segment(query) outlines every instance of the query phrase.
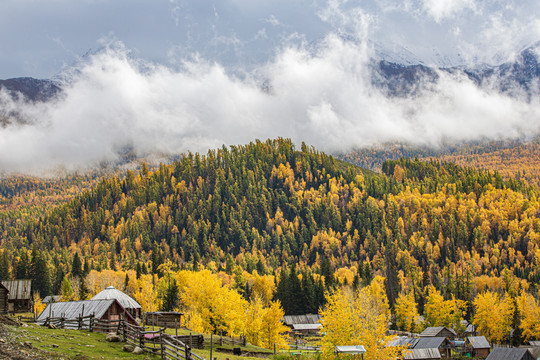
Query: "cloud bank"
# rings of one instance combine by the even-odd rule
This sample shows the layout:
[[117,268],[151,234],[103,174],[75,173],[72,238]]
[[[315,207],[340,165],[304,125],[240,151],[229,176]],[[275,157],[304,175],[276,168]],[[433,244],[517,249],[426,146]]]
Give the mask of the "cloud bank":
[[221,65],[192,57],[176,69],[133,58],[125,47],[116,44],[92,56],[73,73],[73,78],[61,98],[49,103],[31,105],[12,100],[5,94],[0,95],[2,108],[20,113],[31,124],[0,127],[0,170],[5,172],[42,170],[58,166],[74,169],[88,168],[104,160],[115,161],[126,147],[142,157],[151,154],[177,155],[188,150],[202,152],[222,145],[243,144],[259,138],[291,137],[295,142],[305,141],[327,152],[340,152],[355,147],[395,140],[436,145],[442,141],[459,141],[483,138],[513,138],[539,132],[540,124],[540,105],[537,100],[529,101],[504,95],[491,88],[480,88],[463,76],[440,73],[438,81],[413,98],[393,98],[371,85],[369,61],[372,51],[364,41],[349,41],[331,33],[317,45],[289,46],[280,50],[272,60],[241,77],[229,74]]

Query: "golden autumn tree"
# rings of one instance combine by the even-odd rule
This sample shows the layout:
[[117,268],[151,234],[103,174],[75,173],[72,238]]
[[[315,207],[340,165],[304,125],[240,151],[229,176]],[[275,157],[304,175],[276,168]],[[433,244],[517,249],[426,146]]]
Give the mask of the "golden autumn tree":
[[443,296],[439,292],[432,284],[428,289],[428,295],[426,299],[425,310],[426,323],[430,326],[444,326],[450,328],[454,328],[458,327],[465,314],[466,305],[466,301],[456,299],[452,294],[452,298],[448,300],[444,300]]
[[474,301],[475,313],[472,321],[479,333],[483,335],[491,342],[498,342],[502,341],[504,336],[508,334],[512,328],[512,323],[514,311],[513,301],[507,293],[503,299],[496,293],[487,290],[486,292],[477,296]]
[[42,298],[40,296],[39,292],[35,291],[32,294],[32,299],[34,312],[38,317],[44,309],[45,309],[47,305],[46,304],[42,302]]
[[252,298],[260,297],[264,304],[265,305],[270,304],[276,290],[275,279],[274,281],[274,276],[270,275],[259,275],[255,270],[253,278],[253,284],[251,289],[252,293]]
[[141,275],[140,279],[129,279],[137,283],[137,285],[133,286],[136,290],[133,295],[134,299],[140,304],[143,312],[152,312],[158,310],[157,298],[158,294],[154,284],[157,282],[157,275],[148,274],[146,275]]
[[401,293],[396,300],[395,309],[397,319],[397,323],[398,328],[402,329],[409,332],[417,332],[421,331],[422,325],[420,320],[421,318],[418,312],[417,304],[412,293],[406,294]]
[[386,344],[393,338],[386,335],[390,318],[390,314],[385,294],[379,291],[381,287],[375,282],[374,286],[369,286],[354,291],[347,286],[341,290],[327,295],[327,303],[325,309],[321,311],[323,330],[325,334],[322,339],[323,357],[330,359],[335,357],[334,350],[336,345],[364,345],[367,351],[364,355],[365,360],[376,360],[395,359],[401,349],[394,347],[386,347]]
[[529,293],[523,292],[517,298],[517,306],[519,311],[520,317],[520,326],[522,330],[522,335],[525,340],[535,340],[540,339],[540,307],[537,302],[533,295]]
[[280,320],[284,317],[284,312],[279,302],[273,301],[266,307],[262,298],[255,296],[251,301],[247,310],[246,323],[246,333],[247,341],[255,345],[266,348],[272,349],[275,345],[277,349],[287,348],[287,343],[283,334],[289,331],[289,328],[282,324]]
[[222,332],[232,335],[237,335],[244,332],[245,327],[247,302],[238,292],[223,285],[219,277],[208,270],[196,271],[179,271],[177,274],[177,283],[179,288],[181,303],[184,311],[190,315],[188,321],[189,325],[193,330],[207,333],[224,331]]

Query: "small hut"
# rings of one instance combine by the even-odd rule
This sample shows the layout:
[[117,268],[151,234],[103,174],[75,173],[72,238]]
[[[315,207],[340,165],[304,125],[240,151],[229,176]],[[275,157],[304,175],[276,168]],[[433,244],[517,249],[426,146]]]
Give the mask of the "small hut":
[[105,299],[101,300],[92,300],[61,302],[50,302],[36,320],[37,323],[43,325],[48,318],[62,317],[66,320],[76,320],[78,317],[83,316],[94,315],[95,319],[116,321],[117,320],[124,319],[130,323],[137,324],[136,320],[130,313],[126,311],[118,301],[114,299]]
[[8,305],[9,291],[4,285],[0,283],[0,314],[7,314],[9,306]]
[[466,346],[468,350],[470,350],[472,357],[486,357],[489,355],[491,347],[487,339],[483,336],[469,336],[466,341]]
[[141,318],[141,305],[136,301],[132,298],[126,294],[112,286],[110,286],[105,289],[94,296],[91,300],[96,300],[113,299],[117,300],[124,309],[128,312],[135,318]]
[[1,282],[4,287],[9,291],[8,302],[8,312],[32,312],[31,289],[31,280],[25,280],[2,280]]

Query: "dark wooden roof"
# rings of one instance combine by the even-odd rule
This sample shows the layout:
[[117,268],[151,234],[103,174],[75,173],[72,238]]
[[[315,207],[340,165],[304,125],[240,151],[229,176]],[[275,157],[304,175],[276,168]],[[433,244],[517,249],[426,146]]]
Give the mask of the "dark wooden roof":
[[8,300],[31,300],[31,280],[26,279],[22,280],[1,280],[2,285],[8,289],[9,293]]
[[307,315],[287,315],[283,317],[283,321],[286,325],[291,326],[294,324],[314,324],[318,323],[320,319],[320,315],[316,314],[315,315],[309,314]]
[[491,352],[485,360],[535,360],[531,353],[525,348],[493,348]]

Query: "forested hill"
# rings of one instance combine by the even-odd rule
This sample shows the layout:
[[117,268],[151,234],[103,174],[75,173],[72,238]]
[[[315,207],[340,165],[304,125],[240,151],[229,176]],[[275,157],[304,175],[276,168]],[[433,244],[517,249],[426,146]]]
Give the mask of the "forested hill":
[[[61,280],[71,270],[73,255],[77,253],[87,269],[143,269],[159,273],[159,265],[169,260],[176,266],[206,268],[230,273],[234,267],[248,272],[271,273],[287,267],[304,276],[322,274],[327,287],[338,281],[342,283],[367,283],[376,273],[385,276],[387,293],[391,304],[401,292],[414,294],[422,309],[428,286],[432,284],[447,297],[451,296],[470,301],[479,292],[487,288],[516,293],[523,287],[534,286],[540,279],[540,206],[534,189],[514,180],[504,180],[499,174],[464,168],[448,163],[401,160],[384,163],[382,175],[365,174],[357,167],[344,165],[333,158],[305,145],[297,150],[290,140],[278,139],[210,151],[207,155],[189,154],[171,165],[163,165],[151,171],[145,166],[137,173],[129,171],[124,176],[103,179],[97,186],[39,218],[17,221],[16,214],[1,215],[2,253],[1,276],[34,276],[43,293],[58,292]],[[34,257],[48,265],[39,274],[25,271],[38,271]],[[43,271],[48,272],[49,284],[43,284]],[[241,283],[241,272],[234,280]]]

